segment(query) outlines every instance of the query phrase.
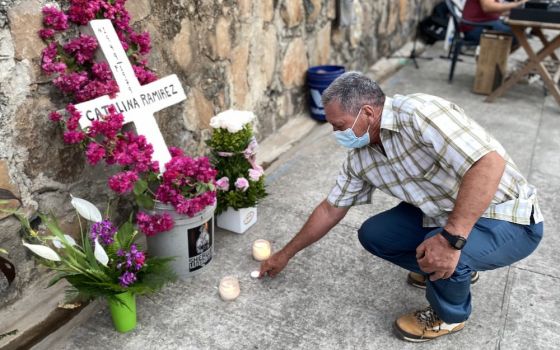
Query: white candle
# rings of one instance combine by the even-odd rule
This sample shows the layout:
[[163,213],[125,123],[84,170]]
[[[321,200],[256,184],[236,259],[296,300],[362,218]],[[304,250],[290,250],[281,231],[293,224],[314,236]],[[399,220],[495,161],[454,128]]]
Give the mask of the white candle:
[[235,299],[239,296],[240,292],[239,282],[237,278],[233,276],[226,276],[221,279],[219,286],[219,293],[221,297],[225,301],[230,301]]
[[253,244],[252,250],[254,259],[258,261],[262,261],[267,259],[270,257],[271,253],[271,245],[269,241],[261,239],[257,239]]

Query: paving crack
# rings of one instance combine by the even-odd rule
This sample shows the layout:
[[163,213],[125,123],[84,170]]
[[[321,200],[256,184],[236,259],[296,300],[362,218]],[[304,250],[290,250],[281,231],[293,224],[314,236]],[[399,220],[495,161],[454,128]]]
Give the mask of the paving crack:
[[526,268],[515,266],[511,266],[516,269],[533,273],[546,277],[552,278],[558,280],[560,280],[560,277],[549,274],[544,273]]
[[533,173],[533,167],[536,151],[537,145],[537,141],[541,132],[544,116],[545,101],[543,99],[543,102],[541,106],[539,122],[538,123],[535,138],[532,146],[528,172],[527,179],[530,179]]
[[504,338],[505,330],[507,323],[509,312],[510,300],[512,287],[514,282],[515,278],[513,277],[512,266],[508,266],[508,270],[502,299],[501,312],[503,319],[503,323],[498,335],[498,339],[496,347],[496,350],[501,350],[501,342]]

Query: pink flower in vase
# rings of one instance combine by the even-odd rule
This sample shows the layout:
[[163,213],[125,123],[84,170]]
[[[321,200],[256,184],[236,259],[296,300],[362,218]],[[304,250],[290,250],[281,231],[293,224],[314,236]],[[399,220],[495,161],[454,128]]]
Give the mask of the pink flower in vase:
[[259,165],[257,169],[249,169],[249,178],[253,181],[258,181],[261,177],[262,176],[264,171],[263,170]]
[[165,213],[161,215],[150,215],[143,212],[139,212],[136,217],[138,226],[142,232],[148,236],[153,236],[159,233],[171,230],[174,226],[173,218],[169,214]]
[[223,177],[216,181],[216,185],[219,190],[226,191],[229,189],[229,178],[227,177]]
[[235,185],[236,188],[244,192],[249,188],[249,183],[247,179],[243,177],[241,177],[236,180]]
[[112,176],[109,180],[109,187],[114,191],[120,194],[129,193],[133,188],[135,183],[138,179],[138,175],[133,171],[123,171],[125,172],[118,173]]

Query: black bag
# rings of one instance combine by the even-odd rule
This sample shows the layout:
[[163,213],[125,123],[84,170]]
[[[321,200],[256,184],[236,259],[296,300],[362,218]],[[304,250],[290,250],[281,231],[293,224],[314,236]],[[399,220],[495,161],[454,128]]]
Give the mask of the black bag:
[[446,35],[447,27],[450,14],[445,2],[440,2],[435,6],[433,11],[431,15],[422,20],[419,24],[419,33],[422,40],[427,44],[432,45],[437,41],[444,40]]

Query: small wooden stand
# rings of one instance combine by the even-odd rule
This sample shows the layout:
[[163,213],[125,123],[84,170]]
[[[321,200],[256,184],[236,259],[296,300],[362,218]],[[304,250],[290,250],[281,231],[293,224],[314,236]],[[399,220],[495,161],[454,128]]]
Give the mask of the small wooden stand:
[[501,32],[490,31],[486,31],[481,35],[480,46],[480,54],[477,63],[477,67],[473,89],[473,92],[478,94],[489,95],[503,83],[507,69],[507,63],[512,41],[512,36]]

